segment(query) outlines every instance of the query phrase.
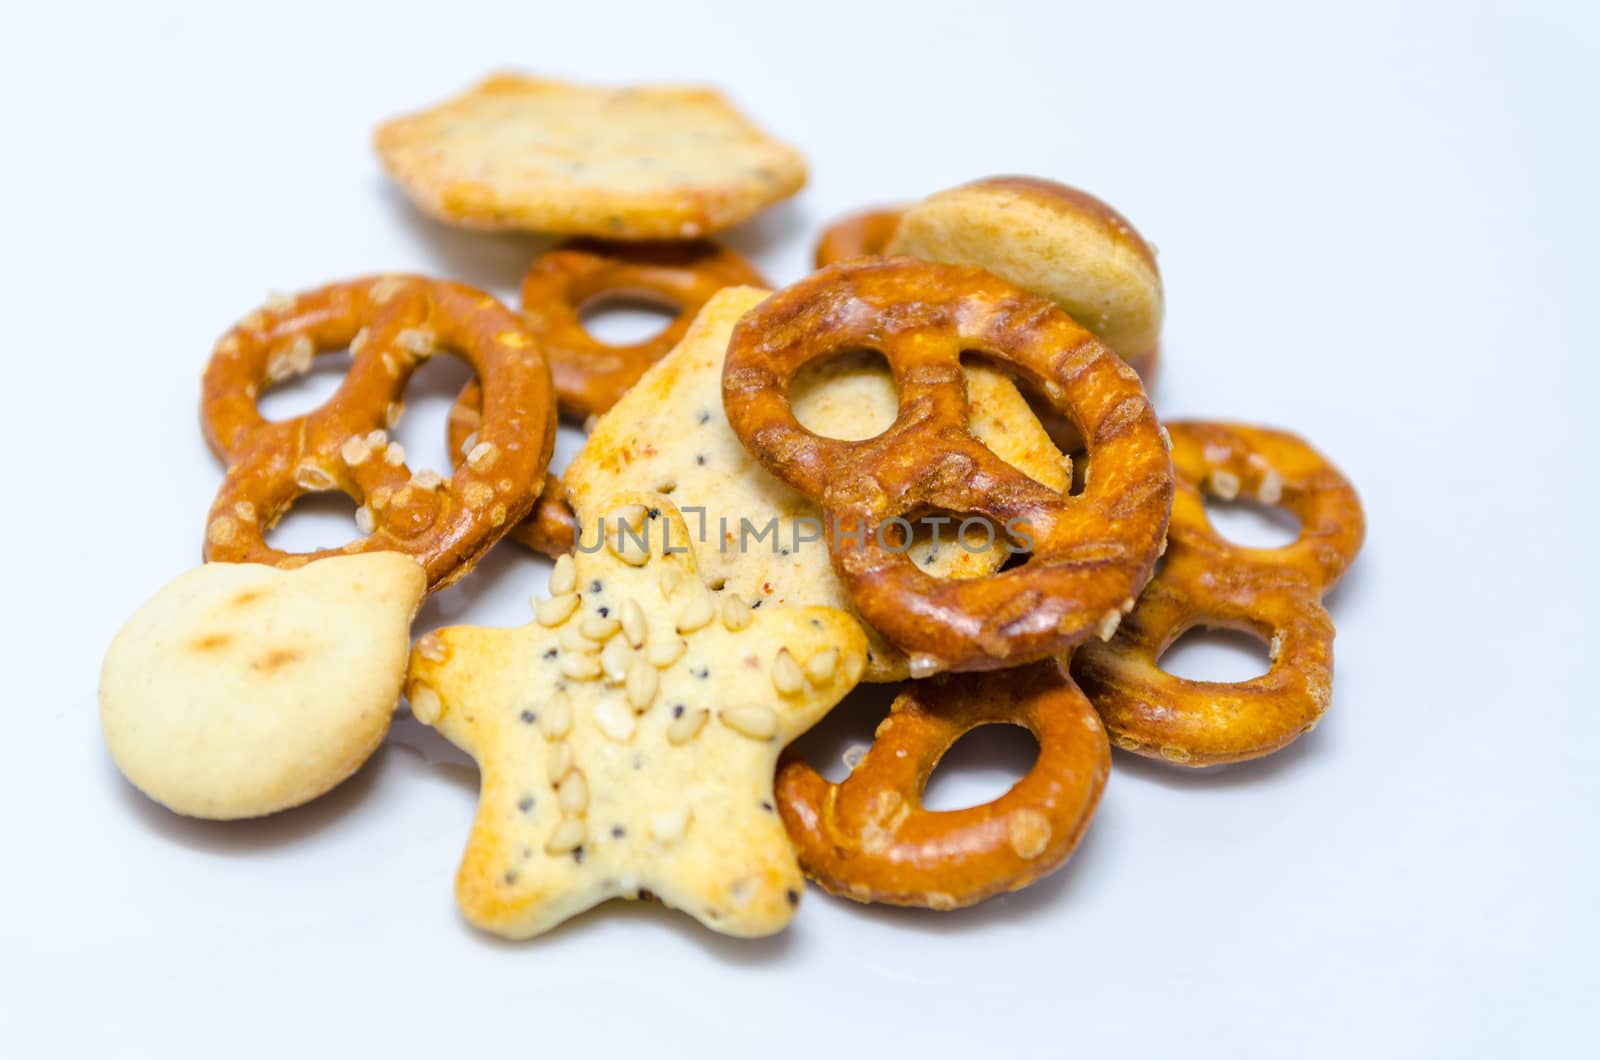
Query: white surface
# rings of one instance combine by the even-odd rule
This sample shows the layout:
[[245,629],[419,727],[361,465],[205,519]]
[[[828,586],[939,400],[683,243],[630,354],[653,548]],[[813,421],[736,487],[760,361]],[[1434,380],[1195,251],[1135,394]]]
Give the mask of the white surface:
[[[7,5],[0,26],[0,227],[8,358],[0,400],[12,464],[3,523],[6,738],[0,743],[0,1055],[569,1055],[561,1049],[709,1056],[835,1055],[873,1048],[957,1055],[1567,1056],[1585,1051],[1594,978],[1594,688],[1577,684],[1593,631],[1592,467],[1578,417],[1593,401],[1594,19],[1548,6],[1495,17],[1462,3],[1218,10],[1216,5],[922,5],[894,15],[860,4],[615,6],[396,2],[379,5]],[[194,426],[198,376],[213,338],[271,289],[295,289],[375,269],[425,269],[512,293],[528,243],[449,231],[418,218],[385,183],[366,144],[371,125],[511,65],[605,81],[710,79],[809,154],[815,178],[801,198],[733,238],[779,281],[800,276],[821,222],[851,207],[915,196],[991,171],[1049,174],[1108,197],[1159,245],[1170,301],[1161,411],[1290,425],[1334,457],[1360,487],[1371,520],[1367,550],[1330,604],[1340,631],[1335,706],[1318,732],[1272,761],[1204,775],[1181,775],[1120,757],[1096,822],[1070,866],[1029,892],[957,916],[859,908],[810,892],[792,931],[767,943],[727,942],[660,908],[614,906],[527,946],[475,934],[454,913],[450,883],[474,805],[474,774],[415,727],[352,782],[311,808],[255,824],[212,826],[173,819],[122,784],[98,743],[94,685],[103,648],[129,612],[198,556],[202,520],[219,475]],[[427,613],[431,621],[521,622],[543,564],[508,548]],[[408,445],[434,454],[442,399],[414,405]]]

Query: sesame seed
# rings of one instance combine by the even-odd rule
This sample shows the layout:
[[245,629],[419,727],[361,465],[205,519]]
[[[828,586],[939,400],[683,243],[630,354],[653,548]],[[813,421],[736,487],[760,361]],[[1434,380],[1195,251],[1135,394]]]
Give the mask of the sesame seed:
[[463,456],[473,448],[477,442],[477,432],[472,432],[461,442],[460,451]]
[[535,619],[541,626],[550,627],[556,626],[566,621],[579,606],[580,600],[578,594],[569,592],[538,603],[535,607]]
[[[557,785],[557,796],[559,804],[563,810],[570,814],[576,815],[585,812],[589,803],[589,792],[585,776],[581,770],[575,768],[568,770]],[[628,721],[632,723],[632,716],[625,711]]]
[[364,505],[357,509],[354,518],[358,530],[365,535],[371,535],[376,527],[376,521],[371,509]]
[[805,677],[798,663],[786,647],[780,649],[775,657],[771,672],[773,684],[779,693],[785,695],[792,695],[801,691],[805,683]]
[[602,643],[606,641],[620,629],[620,621],[616,618],[594,614],[583,617],[579,626],[580,632],[587,638],[598,643]]
[[808,661],[805,668],[806,678],[814,685],[820,685],[830,680],[836,671],[840,656],[839,648],[828,648],[813,655]]
[[555,778],[563,776],[572,768],[573,752],[570,744],[565,742],[551,744],[547,749],[546,756],[546,769],[548,777]]
[[1115,633],[1123,616],[1120,610],[1112,610],[1107,613],[1098,626],[1098,636],[1103,641],[1109,641]]
[[385,408],[385,426],[392,431],[399,423],[403,415],[405,406],[402,402],[389,402]]
[[441,638],[435,633],[429,633],[419,639],[416,646],[416,650],[419,656],[433,662],[444,662],[447,657],[447,651]]
[[754,617],[748,604],[742,597],[736,594],[730,594],[724,601],[721,611],[722,624],[730,631],[735,632],[744,630],[750,626]]
[[1012,814],[1007,823],[1008,837],[1011,847],[1022,858],[1032,860],[1044,852],[1052,836],[1052,828],[1048,819],[1037,810],[1021,809]]
[[227,516],[220,516],[209,524],[207,531],[207,538],[212,544],[221,545],[228,544],[235,539],[237,532],[237,527],[233,519]]
[[314,492],[331,489],[335,484],[335,478],[321,468],[309,463],[299,465],[294,471],[294,481],[301,489]]
[[419,722],[431,726],[436,724],[442,716],[444,708],[442,700],[436,691],[427,685],[417,684],[410,691],[408,697],[410,701],[413,715]]
[[315,354],[315,346],[312,340],[308,335],[301,334],[295,336],[288,345],[287,350],[291,372],[295,374],[303,374],[309,371]]
[[620,616],[623,633],[632,647],[641,648],[645,643],[648,633],[648,626],[642,609],[636,600],[630,597],[622,604]]
[[566,625],[561,629],[560,636],[561,647],[570,652],[581,654],[593,654],[599,652],[602,645],[583,636],[576,623]]
[[371,456],[371,450],[365,439],[360,435],[352,435],[345,440],[340,449],[341,457],[348,467],[356,467],[365,462]]
[[586,829],[581,821],[571,818],[562,820],[545,844],[545,853],[554,856],[574,852],[581,848],[586,837]]
[[1218,469],[1211,472],[1209,478],[1210,487],[1213,493],[1222,500],[1231,501],[1238,496],[1241,484],[1238,476],[1231,472],[1224,470]]
[[549,590],[554,595],[559,595],[571,592],[576,588],[577,579],[575,562],[570,554],[564,554],[556,559],[549,581]]
[[686,642],[680,638],[673,637],[651,642],[645,650],[645,656],[651,664],[659,668],[665,668],[676,662],[683,654],[686,649]]
[[704,726],[709,716],[709,711],[703,708],[685,712],[675,718],[668,727],[666,733],[668,741],[675,746],[682,745],[695,737]]
[[659,679],[657,669],[643,656],[635,656],[629,666],[625,677],[626,695],[629,704],[637,711],[642,711],[648,708],[656,696],[659,686]]
[[676,628],[679,633],[689,633],[700,629],[709,624],[714,616],[714,610],[710,597],[704,593],[699,593],[681,609],[676,622]]
[[435,343],[434,335],[430,330],[423,328],[407,328],[398,332],[395,337],[395,345],[402,350],[417,357],[425,357],[430,355],[433,351]]
[[593,716],[596,726],[608,739],[618,743],[625,743],[631,740],[636,728],[635,714],[621,701],[609,697],[600,701],[593,709]]
[[405,285],[404,278],[397,276],[385,276],[374,283],[369,291],[369,299],[373,302],[380,305],[386,303],[402,290]]
[[600,664],[608,682],[612,684],[621,684],[625,681],[630,662],[630,653],[625,641],[620,638],[609,640],[600,654]]
[[1263,475],[1257,492],[1260,502],[1271,505],[1276,505],[1281,501],[1283,488],[1283,478],[1275,469],[1268,469]]
[[1269,645],[1269,661],[1274,663],[1278,660],[1282,647],[1282,639],[1281,634],[1274,634]]
[[591,656],[569,654],[562,657],[559,665],[560,671],[564,676],[575,679],[592,679],[599,676],[601,669],[598,660]]
[[663,845],[672,845],[683,838],[691,822],[691,811],[689,807],[679,807],[654,814],[649,823],[649,828],[652,838]]
[[759,705],[751,705],[726,709],[719,712],[719,719],[727,727],[749,738],[757,740],[767,740],[773,738],[778,730],[778,715],[770,708]]

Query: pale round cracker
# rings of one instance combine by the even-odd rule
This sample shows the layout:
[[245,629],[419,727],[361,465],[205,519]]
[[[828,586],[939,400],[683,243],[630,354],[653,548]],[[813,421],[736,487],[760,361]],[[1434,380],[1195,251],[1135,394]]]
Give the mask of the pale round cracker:
[[1148,378],[1155,367],[1164,311],[1164,294],[1154,249],[1112,206],[1076,188],[1039,178],[993,177],[937,193],[905,210],[885,253],[950,264],[976,265],[1016,285],[1051,299]]
[[214,819],[254,817],[299,805],[329,790],[354,772],[379,745],[389,725],[406,670],[410,623],[425,591],[425,573],[409,556],[389,551],[319,560],[294,571],[254,564],[209,563],[172,580],[134,614],[115,638],[103,663],[100,692],[102,730],[109,752],[126,777],[154,800],[183,815]]
[[697,237],[732,226],[796,192],[806,181],[806,163],[796,150],[767,136],[714,89],[668,86],[602,88],[507,74],[494,76],[464,94],[420,112],[388,121],[375,132],[375,147],[385,167],[423,211],[447,222],[481,228],[505,228],[621,239],[677,239]]

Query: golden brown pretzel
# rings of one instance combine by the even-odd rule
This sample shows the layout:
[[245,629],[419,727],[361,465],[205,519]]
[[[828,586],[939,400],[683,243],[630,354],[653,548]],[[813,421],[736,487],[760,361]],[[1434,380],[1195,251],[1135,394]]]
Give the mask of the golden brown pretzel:
[[904,207],[866,209],[841,218],[825,229],[815,249],[815,265],[819,269],[838,262],[860,257],[882,255],[893,237]]
[[[706,300],[724,287],[738,285],[765,286],[765,281],[743,257],[710,241],[659,243],[611,243],[588,238],[566,241],[537,258],[522,279],[523,319],[550,361],[556,394],[563,411],[581,417],[603,413],[656,361],[676,346]],[[615,300],[632,300],[660,306],[677,314],[660,333],[640,343],[618,346],[599,341],[585,329],[580,315],[587,308]],[[458,400],[457,409],[477,409],[479,397],[475,384],[469,384]]]
[[[1173,486],[1171,463],[1156,418],[1134,371],[1050,302],[973,268],[869,257],[831,266],[766,300],[742,318],[730,341],[723,376],[725,409],[733,430],[765,468],[820,505],[835,568],[865,620],[912,657],[913,674],[1005,668],[1055,655],[1095,634],[1108,637],[1150,575],[1165,533]],[[972,350],[1012,369],[1073,423],[1087,441],[1091,476],[1081,496],[1067,496],[1041,485],[1006,464],[969,434],[962,352]],[[798,423],[788,401],[796,374],[804,365],[837,352],[866,347],[883,352],[899,387],[899,415],[886,431],[868,440],[850,441],[817,437]],[[1024,566],[983,578],[941,581],[918,569],[885,531],[892,521],[933,511],[987,517],[996,534],[1032,538],[1032,557]]]
[[[531,513],[508,533],[508,537],[533,550],[554,558],[572,552],[575,540],[575,514],[566,500],[560,478],[553,474],[547,474],[545,484]],[[458,467],[476,443],[482,417],[478,407],[480,393],[475,380],[465,388],[450,412],[447,421],[448,448],[453,461]]]
[[[206,559],[294,567],[321,556],[383,550],[406,552],[426,569],[430,590],[462,576],[495,541],[527,514],[540,493],[553,444],[556,414],[548,368],[535,341],[518,317],[485,293],[463,285],[408,276],[357,279],[281,300],[247,317],[218,343],[204,376],[202,417],[207,439],[229,467],[207,520]],[[408,380],[421,360],[440,349],[468,361],[484,385],[489,400],[476,444],[450,480],[429,472],[412,476],[400,445],[387,439]],[[307,492],[342,490],[362,506],[356,518],[367,535],[339,548],[294,556],[269,547],[262,534]],[[260,387],[308,368],[313,355],[349,347],[353,365],[335,394],[319,408],[287,420],[268,423],[255,405]]]
[[[1278,750],[1315,725],[1330,702],[1334,628],[1320,602],[1358,552],[1364,535],[1364,516],[1354,488],[1328,461],[1296,436],[1270,429],[1206,422],[1169,422],[1179,486],[1173,505],[1168,550],[1158,571],[1111,642],[1086,644],[1074,657],[1073,672],[1102,715],[1117,747],[1190,767],[1246,760]],[[1271,669],[1260,677],[1234,684],[1181,679],[1160,669],[1159,658],[1184,632],[1196,627],[1225,628],[1254,636],[1270,646]],[[1241,495],[1290,510],[1302,523],[1298,540],[1282,548],[1250,548],[1229,543],[1214,531],[1206,515],[1201,489],[1229,501]]]
[[[848,778],[837,784],[827,781],[790,748],[780,761],[776,784],[777,806],[806,874],[830,892],[859,900],[945,909],[968,905],[1003,891],[1019,889],[1054,870],[1067,859],[1090,821],[1108,774],[1110,753],[1104,729],[1092,706],[1053,658],[1013,671],[943,676],[906,684],[878,729],[873,744]],[[1040,745],[1034,766],[1007,793],[989,803],[954,811],[929,811],[920,804],[923,789],[942,756],[962,735],[979,726],[999,723],[1020,725],[1031,731]]]
[[[623,243],[575,238],[541,255],[526,272],[522,285],[523,319],[550,361],[557,399],[563,411],[580,416],[596,415],[609,409],[655,362],[676,346],[706,300],[726,286],[766,284],[745,258],[711,241]],[[582,310],[618,298],[642,301],[674,311],[676,315],[661,332],[642,342],[621,346],[602,343],[583,328]],[[570,552],[573,546],[573,517],[552,476],[532,517],[515,528],[510,536],[531,548],[553,556]],[[474,444],[482,398],[475,380],[464,388],[449,416],[449,445],[452,456],[459,461]]]

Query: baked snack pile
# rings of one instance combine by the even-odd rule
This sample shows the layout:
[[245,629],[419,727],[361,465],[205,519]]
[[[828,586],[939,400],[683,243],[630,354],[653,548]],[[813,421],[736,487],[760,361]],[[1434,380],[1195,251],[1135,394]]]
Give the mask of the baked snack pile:
[[[611,898],[653,898],[726,935],[781,931],[801,904],[802,876],[851,899],[950,910],[1029,885],[1066,862],[1092,820],[1116,749],[1191,768],[1260,758],[1311,730],[1331,703],[1333,625],[1321,599],[1354,559],[1366,528],[1356,492],[1322,455],[1291,433],[1230,423],[1161,422],[1145,388],[1159,352],[1165,294],[1152,247],[1106,202],[1041,178],[994,177],[835,223],[816,248],[817,271],[775,291],[735,252],[699,237],[744,220],[799,188],[805,165],[708,90],[592,88],[506,75],[377,132],[382,161],[423,209],[450,223],[574,235],[530,262],[517,311],[457,282],[381,275],[272,299],[218,341],[204,378],[201,423],[226,472],[204,527],[205,564],[158,591],[112,642],[101,678],[101,722],[111,755],[134,784],[178,813],[224,819],[272,813],[314,798],[351,774],[383,740],[403,687],[416,717],[478,760],[483,789],[455,887],[466,918],[496,935],[527,939]],[[410,637],[424,595],[461,578],[506,535],[555,558],[548,593],[521,629],[454,626]],[[958,811],[928,810],[922,794],[942,755],[969,730],[996,723],[1026,727],[1040,744],[1036,762],[1003,796]],[[410,470],[392,431],[416,365],[437,351],[462,357],[476,374],[449,415],[450,474]],[[789,745],[863,681],[902,683],[871,747],[834,783]],[[1232,684],[1181,679],[1161,669],[1161,655],[1189,628],[1240,629],[1270,646],[1267,674]],[[360,505],[349,543],[303,556],[271,549],[264,534],[300,496],[341,490]],[[1280,549],[1242,548],[1215,533],[1205,499],[1283,507],[1302,523],[1298,540]],[[260,393],[346,348],[352,364],[335,394],[312,412],[271,423],[256,408]],[[584,328],[584,314],[617,299],[645,300],[674,314],[662,334],[636,344],[606,344]],[[561,475],[548,471],[558,415],[586,425],[587,443]]]

